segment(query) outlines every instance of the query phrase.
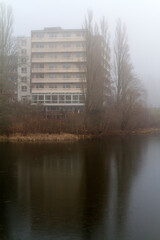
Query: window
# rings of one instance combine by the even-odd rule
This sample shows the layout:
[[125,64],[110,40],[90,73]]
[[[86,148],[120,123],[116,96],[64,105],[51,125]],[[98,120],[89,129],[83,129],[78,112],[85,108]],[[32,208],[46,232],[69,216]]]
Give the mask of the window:
[[38,73],[34,76],[36,76],[36,78],[44,78],[44,74],[40,73]]
[[71,85],[69,84],[63,84],[63,88],[71,88]]
[[35,46],[37,48],[44,48],[44,44],[42,43],[36,43]]
[[33,65],[35,69],[36,68],[44,68],[44,64],[42,63],[38,63]]
[[45,98],[45,102],[47,103],[51,103],[51,95],[46,95]]
[[21,46],[26,46],[26,40],[21,40]]
[[73,95],[73,103],[78,103],[78,95]]
[[49,68],[57,68],[57,64],[53,63],[50,63],[49,66]]
[[49,88],[57,88],[57,84],[49,84]]
[[59,103],[64,103],[65,96],[63,95],[59,95]]
[[32,101],[33,103],[37,103],[37,95],[32,95]]
[[65,74],[63,74],[63,78],[71,78],[71,74],[67,73]]
[[76,65],[78,69],[82,69],[80,70],[84,69],[85,65],[82,63],[77,63]]
[[22,92],[27,92],[27,86],[22,86],[21,89]]
[[26,83],[27,81],[27,77],[21,77],[21,82]]
[[27,54],[27,50],[26,49],[22,49],[21,52],[22,55],[26,55]]
[[71,95],[66,95],[66,103],[71,103]]
[[77,31],[76,36],[79,37],[83,36],[83,33],[82,32],[78,32]]
[[42,33],[36,33],[36,37],[39,38],[43,38],[44,36],[44,34]]
[[63,68],[68,68],[66,69],[70,68],[71,65],[69,64],[63,64]]
[[27,68],[21,68],[21,73],[27,73]]
[[70,53],[63,53],[63,57],[66,58],[70,58]]
[[77,83],[76,86],[76,88],[81,88],[83,86],[79,83]]
[[77,73],[76,76],[76,78],[83,78],[84,76],[85,75],[81,73]]
[[77,42],[76,45],[76,47],[83,47],[83,46],[82,42]]
[[49,33],[49,38],[56,38],[57,36],[57,34],[55,33]]
[[35,87],[38,88],[44,88],[44,84],[36,84]]
[[37,53],[36,56],[38,58],[44,58],[44,54],[42,53]]
[[57,95],[52,95],[52,103],[57,103],[58,97]]
[[79,101],[80,103],[84,103],[84,95],[79,95]]
[[51,58],[57,58],[57,54],[55,53],[50,53],[49,56]]
[[38,96],[39,100],[40,103],[44,103],[44,95],[40,95]]
[[71,35],[72,34],[65,32],[67,33],[63,33],[63,37],[70,37]]
[[49,43],[49,47],[52,48],[56,48],[57,47],[57,43]]
[[76,55],[78,57],[84,57],[84,53],[82,52],[77,52]]
[[71,45],[71,43],[63,43],[63,47],[70,47]]
[[24,65],[27,61],[27,59],[26,58],[22,58],[22,62]]
[[57,78],[58,76],[58,75],[54,73],[52,73],[48,74],[48,77],[51,78]]

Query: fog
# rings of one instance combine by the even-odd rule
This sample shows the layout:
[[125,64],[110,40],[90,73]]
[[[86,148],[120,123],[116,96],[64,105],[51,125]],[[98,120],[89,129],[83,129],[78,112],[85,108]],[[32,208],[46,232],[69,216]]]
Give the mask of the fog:
[[159,25],[160,21],[160,0],[4,0],[4,2],[11,5],[13,9],[14,19],[14,36],[29,35],[31,30],[42,29],[45,27],[52,27],[59,26],[63,28],[81,28],[84,20],[84,17],[88,9],[92,10],[96,20],[99,20],[103,16],[107,17],[112,40],[114,36],[114,31],[117,19],[120,18],[126,24],[131,55],[133,65],[144,86],[148,92],[148,101],[149,105],[159,107],[160,105],[160,96],[159,92],[160,86],[160,69],[159,65],[160,61],[160,29]]

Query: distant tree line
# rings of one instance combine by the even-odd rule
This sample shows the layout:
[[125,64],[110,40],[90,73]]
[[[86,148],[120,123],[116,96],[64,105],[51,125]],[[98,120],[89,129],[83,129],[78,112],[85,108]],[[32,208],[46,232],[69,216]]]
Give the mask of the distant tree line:
[[103,17],[99,23],[95,22],[93,18],[93,14],[89,11],[84,21],[83,28],[85,36],[85,42],[84,46],[86,54],[84,67],[85,77],[82,81],[83,89],[85,97],[85,107],[83,112],[79,113],[66,112],[64,113],[59,113],[58,118],[55,112],[51,112],[49,116],[42,110],[42,106],[33,106],[29,103],[18,102],[15,96],[15,82],[11,79],[16,76],[16,71],[18,62],[17,59],[16,45],[15,40],[12,35],[13,31],[13,16],[12,9],[3,3],[0,3],[0,134],[11,134],[20,133],[24,134],[33,133],[55,133],[66,132],[83,134],[87,133],[96,134],[106,134],[111,131],[136,129],[146,127],[160,127],[160,111],[147,108],[145,101],[145,92],[135,72],[131,61],[127,36],[125,25],[119,19],[115,31],[115,36],[113,46],[113,51],[111,51],[109,32],[107,20]]

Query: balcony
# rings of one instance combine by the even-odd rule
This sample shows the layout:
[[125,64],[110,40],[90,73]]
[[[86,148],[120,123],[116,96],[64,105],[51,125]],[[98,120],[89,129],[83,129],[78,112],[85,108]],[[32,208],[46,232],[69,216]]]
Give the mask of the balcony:
[[51,48],[47,48],[43,47],[45,48],[32,48],[32,53],[36,52],[41,53],[52,53],[56,52],[54,53],[59,52],[83,52],[85,51],[84,47],[59,47]]
[[40,43],[38,42],[84,42],[85,40],[85,38],[81,36],[82,37],[78,36],[80,37],[59,37],[51,38],[47,37],[41,38],[32,37],[31,40],[32,43],[36,42]]
[[32,58],[32,63],[56,63],[63,62],[61,63],[65,62],[63,63],[76,62],[85,62],[85,58],[83,57],[71,57],[67,58]]
[[32,71],[32,73],[70,73],[74,72],[79,73],[85,72],[84,69],[74,68],[33,68]]
[[40,93],[38,94],[54,93],[73,93],[82,94],[83,92],[83,90],[82,89],[72,88],[32,88],[32,94],[36,94]]
[[56,78],[58,79],[54,78],[32,78],[32,83],[80,83],[85,81],[84,79],[76,78]]

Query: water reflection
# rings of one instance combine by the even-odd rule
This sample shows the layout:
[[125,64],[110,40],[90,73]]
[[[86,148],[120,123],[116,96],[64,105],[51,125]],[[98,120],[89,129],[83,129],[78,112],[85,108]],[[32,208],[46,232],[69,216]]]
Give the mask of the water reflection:
[[1,148],[2,160],[0,166],[0,239],[20,240],[63,239],[107,239],[111,240],[122,239],[138,239],[138,233],[135,233],[135,238],[128,226],[128,217],[130,213],[130,207],[132,191],[135,181],[142,171],[145,160],[143,156],[152,141],[151,138],[130,137],[130,138],[112,138],[105,140],[86,141],[81,143],[67,144],[0,144]]

